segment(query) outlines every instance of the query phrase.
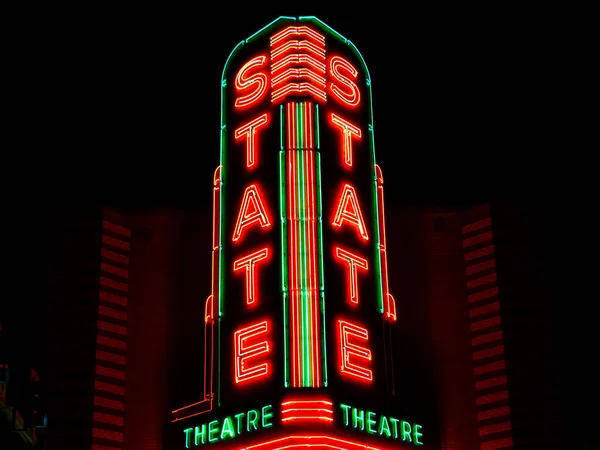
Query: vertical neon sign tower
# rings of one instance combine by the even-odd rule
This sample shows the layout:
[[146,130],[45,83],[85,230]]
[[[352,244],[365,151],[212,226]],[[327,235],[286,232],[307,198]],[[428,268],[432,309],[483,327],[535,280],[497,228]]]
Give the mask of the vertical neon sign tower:
[[214,174],[213,255],[213,284],[205,308],[204,398],[173,411],[173,422],[180,434],[177,448],[211,447],[234,449],[315,448],[384,449],[424,445],[422,426],[398,416],[394,400],[396,377],[393,346],[397,307],[388,287],[382,171],[375,161],[370,75],[357,47],[315,17],[281,17],[236,46],[225,64],[222,78],[221,161]]

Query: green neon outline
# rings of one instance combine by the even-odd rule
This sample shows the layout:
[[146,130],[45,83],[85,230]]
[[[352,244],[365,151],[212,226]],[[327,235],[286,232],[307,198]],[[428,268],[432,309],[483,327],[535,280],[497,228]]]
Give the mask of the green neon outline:
[[325,290],[324,267],[323,233],[322,206],[321,172],[321,167],[320,152],[316,152],[316,160],[317,197],[318,236],[319,268],[319,293],[321,304],[321,308],[322,325],[321,330],[322,354],[323,384],[326,388],[328,382],[327,375],[327,356],[326,333],[325,310]]
[[[261,35],[286,22],[311,22],[330,36],[347,45],[357,58],[365,76],[369,138],[369,146],[372,162],[374,211],[373,219],[376,285],[377,304],[380,313],[384,312],[383,284],[381,254],[381,237],[379,231],[379,207],[378,202],[373,117],[373,107],[371,78],[363,56],[354,44],[315,16],[281,16],[246,39],[239,42],[230,53],[224,65],[221,78],[221,109],[220,154],[221,175],[219,200],[220,208],[218,249],[219,253],[218,282],[218,291],[219,299],[218,306],[217,343],[217,370],[220,375],[221,360],[221,334],[220,320],[223,316],[226,293],[224,280],[226,255],[224,248],[226,213],[224,206],[227,188],[227,142],[226,91],[228,74],[234,57],[244,45],[254,41]],[[319,256],[319,285],[323,326],[321,330],[323,346],[323,375],[324,385],[327,386],[327,371],[325,319],[325,292],[323,238],[323,229],[320,155],[317,151],[318,206],[319,214],[318,224]],[[282,258],[287,252],[287,220],[285,216],[285,156],[280,169],[280,205],[282,205],[281,224],[282,286],[285,312],[288,291],[287,280],[287,259]],[[316,103],[315,134],[316,149],[320,149],[320,136],[319,105]],[[290,338],[285,335],[290,329],[285,327],[287,319],[284,313],[284,344],[284,359]],[[285,132],[282,119],[280,134],[280,149],[285,150]],[[285,366],[284,384],[289,385],[289,354]],[[220,406],[220,376],[217,376],[217,401]],[[299,141],[304,145],[303,138]],[[283,118],[283,109],[280,114]]]
[[287,242],[288,238],[287,233],[286,204],[285,191],[287,193],[285,177],[285,153],[282,149],[279,153],[279,181],[280,187],[279,194],[280,216],[280,227],[281,231],[280,235],[281,251],[281,283],[283,306],[283,319],[284,343],[283,347],[284,351],[284,387],[289,387],[289,358],[288,351],[289,341],[288,306],[288,289],[287,282],[288,278],[287,255]]

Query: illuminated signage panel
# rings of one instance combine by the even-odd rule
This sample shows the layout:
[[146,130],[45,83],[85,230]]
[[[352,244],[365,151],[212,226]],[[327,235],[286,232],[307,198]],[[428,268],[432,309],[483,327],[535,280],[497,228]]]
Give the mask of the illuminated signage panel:
[[[274,433],[271,443],[256,444],[256,448],[296,448],[310,435],[323,445],[339,448],[376,448],[361,444],[361,439],[383,439],[422,445],[422,427],[395,416],[392,405],[395,379],[393,355],[394,328],[397,317],[395,300],[388,290],[382,171],[375,159],[370,75],[360,53],[352,43],[314,17],[280,18],[239,44],[228,58],[222,76],[221,159],[214,177],[213,285],[205,310],[205,396],[199,401],[173,411],[174,422],[186,421],[183,433],[187,447],[217,443],[240,435]],[[299,427],[306,432],[303,438],[293,434]],[[249,428],[251,415],[260,426]]]

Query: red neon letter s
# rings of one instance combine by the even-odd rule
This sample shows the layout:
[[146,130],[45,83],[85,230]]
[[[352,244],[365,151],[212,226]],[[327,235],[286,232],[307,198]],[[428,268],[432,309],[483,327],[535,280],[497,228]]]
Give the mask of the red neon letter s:
[[[329,83],[329,90],[336,98],[348,106],[355,107],[359,105],[360,101],[360,92],[357,85],[351,80],[356,80],[358,74],[358,70],[342,57],[338,56],[333,56],[330,60],[329,65],[330,73],[334,79],[343,85],[346,89],[343,89],[333,82]],[[352,79],[350,79],[340,72],[340,69],[351,75]]]
[[263,321],[238,330],[234,332],[235,376],[235,382],[239,383],[267,375],[269,372],[269,362],[264,362],[254,366],[249,366],[248,361],[259,356],[270,352],[270,343],[266,340],[252,344],[248,344],[247,341],[258,336],[267,334],[269,330],[267,321]]
[[254,58],[247,62],[239,71],[235,79],[235,89],[242,94],[249,92],[245,95],[241,95],[236,98],[235,103],[235,108],[242,108],[249,107],[263,98],[267,91],[268,83],[268,78],[266,72],[262,71],[251,73],[255,68],[261,68],[266,65],[267,57],[262,55]]

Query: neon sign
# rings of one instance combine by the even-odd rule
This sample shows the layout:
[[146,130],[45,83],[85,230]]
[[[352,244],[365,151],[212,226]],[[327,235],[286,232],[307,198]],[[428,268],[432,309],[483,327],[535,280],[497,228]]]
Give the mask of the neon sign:
[[230,416],[220,420],[213,420],[207,423],[204,423],[199,426],[191,427],[184,430],[185,438],[185,447],[189,448],[193,446],[197,447],[208,443],[212,444],[221,441],[232,439],[244,433],[250,433],[257,430],[269,428],[273,426],[273,410],[271,405],[266,405],[259,409],[253,409]]
[[421,440],[423,435],[421,424],[412,423],[389,416],[378,414],[372,411],[364,410],[342,403],[340,405],[342,413],[342,422],[345,427],[351,427],[369,434],[382,436],[389,439],[398,440],[420,446],[424,444]]
[[[397,316],[396,302],[389,290],[382,169],[376,164],[370,75],[359,51],[352,43],[314,17],[281,17],[238,45],[225,64],[221,84],[221,158],[213,180],[212,290],[205,303],[204,397],[173,412],[173,422],[219,411],[232,411],[257,399],[281,406],[282,427],[289,423],[320,426],[335,426],[333,406],[340,396],[347,406],[369,397],[368,407],[379,411],[374,402],[386,403],[395,393],[394,345]],[[185,428],[186,442],[219,442],[241,433],[225,419],[216,419],[204,427]],[[365,433],[375,438],[408,439],[402,424],[392,417],[380,415],[391,428],[371,433],[369,413]],[[315,441],[331,446],[336,437],[316,434]],[[420,430],[411,426],[411,442],[419,442]],[[357,442],[347,443],[352,448],[368,448]],[[298,435],[289,442],[305,442]]]

